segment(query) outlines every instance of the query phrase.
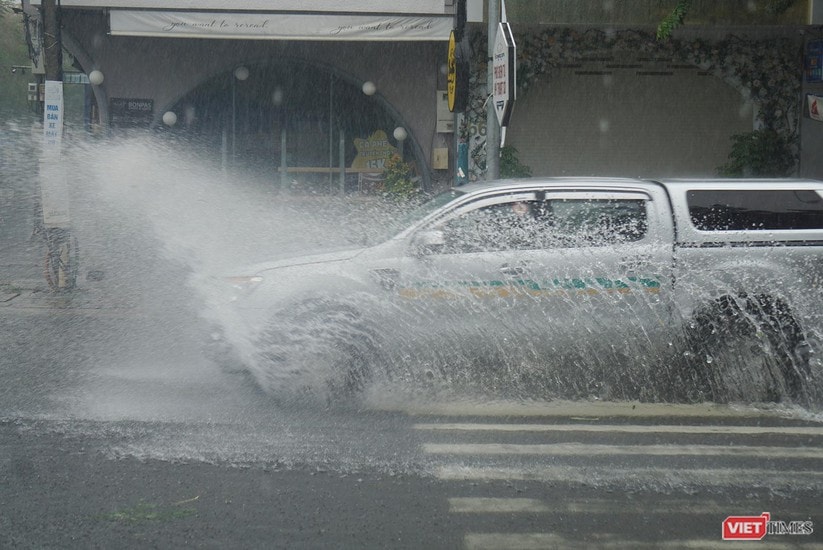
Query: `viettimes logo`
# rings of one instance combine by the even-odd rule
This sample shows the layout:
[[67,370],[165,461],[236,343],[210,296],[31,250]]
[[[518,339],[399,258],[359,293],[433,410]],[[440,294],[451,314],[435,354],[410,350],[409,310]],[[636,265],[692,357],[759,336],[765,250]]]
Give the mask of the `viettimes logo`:
[[772,521],[770,513],[765,512],[758,516],[729,516],[722,522],[722,540],[761,540],[767,535],[813,535],[813,521],[793,521],[789,522],[779,521]]

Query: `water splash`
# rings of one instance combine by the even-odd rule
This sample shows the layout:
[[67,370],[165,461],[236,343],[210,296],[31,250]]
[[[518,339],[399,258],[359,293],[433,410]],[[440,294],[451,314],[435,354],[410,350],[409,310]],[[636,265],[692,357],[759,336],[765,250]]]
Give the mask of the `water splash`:
[[[66,161],[81,184],[73,190],[76,232],[84,247],[84,270],[105,271],[109,290],[131,294],[136,302],[156,305],[196,300],[195,312],[231,337],[237,365],[248,369],[266,389],[283,389],[299,398],[306,392],[324,397],[340,388],[363,385],[337,370],[341,360],[357,362],[375,387],[395,384],[422,393],[470,395],[477,399],[595,399],[602,400],[764,402],[789,399],[773,357],[781,345],[779,339],[744,330],[728,340],[715,325],[703,341],[690,340],[684,332],[703,330],[690,311],[677,312],[665,331],[653,331],[646,321],[669,322],[667,317],[647,317],[664,306],[665,297],[650,293],[592,295],[560,288],[549,297],[520,292],[477,300],[459,293],[441,332],[425,321],[431,314],[427,300],[386,303],[360,295],[335,300],[336,306],[351,308],[363,322],[352,335],[352,317],[339,311],[313,330],[297,330],[298,311],[265,329],[281,340],[262,347],[260,340],[238,331],[236,320],[220,305],[225,289],[220,279],[252,263],[330,248],[358,246],[385,232],[386,225],[397,218],[397,211],[375,198],[307,194],[279,188],[279,179],[251,172],[223,172],[217,159],[202,156],[198,147],[149,136],[77,145]],[[821,406],[823,367],[818,353],[821,342],[820,288],[810,287],[791,305],[807,341],[810,358],[803,405],[813,412]],[[710,304],[716,295],[739,295],[738,289],[695,285],[683,290]],[[625,311],[619,328],[605,322],[604,309]],[[749,327],[764,326],[755,311],[743,309]],[[169,271],[158,267],[157,251],[180,269]],[[521,306],[537,311],[538,315],[512,315]],[[274,370],[263,360],[275,358],[282,366]],[[557,313],[567,324],[550,323]],[[492,318],[491,326],[475,321],[479,318]],[[701,266],[680,266],[698,272]],[[596,278],[595,270],[581,278]],[[388,326],[400,327],[388,334]]]

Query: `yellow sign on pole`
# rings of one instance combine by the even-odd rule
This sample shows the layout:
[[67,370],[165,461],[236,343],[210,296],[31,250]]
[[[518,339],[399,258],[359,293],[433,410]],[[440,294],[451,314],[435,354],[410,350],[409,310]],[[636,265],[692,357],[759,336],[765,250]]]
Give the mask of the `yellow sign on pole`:
[[451,112],[462,111],[466,108],[466,100],[468,92],[468,67],[466,57],[463,49],[461,45],[457,40],[455,31],[452,29],[449,40],[447,66],[447,81],[448,107]]
[[448,106],[450,111],[454,112],[456,97],[457,66],[456,59],[456,45],[455,32],[451,31],[449,40],[448,53],[448,66],[447,78]]
[[373,170],[376,172],[383,172],[385,161],[391,158],[394,154],[398,154],[398,149],[389,142],[386,132],[382,130],[377,130],[366,139],[359,138],[354,140],[354,144],[357,151],[357,154],[350,168],[362,170]]

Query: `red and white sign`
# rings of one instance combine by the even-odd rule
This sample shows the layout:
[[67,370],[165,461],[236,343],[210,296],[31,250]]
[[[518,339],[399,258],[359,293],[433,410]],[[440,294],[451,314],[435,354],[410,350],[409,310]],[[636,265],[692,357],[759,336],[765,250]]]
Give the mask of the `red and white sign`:
[[808,97],[809,114],[810,118],[819,121],[823,121],[823,97],[810,94],[806,97]]
[[507,21],[499,24],[494,46],[492,62],[493,66],[492,93],[495,111],[501,127],[507,126],[511,115],[513,104],[516,98],[516,47],[511,29]]
[[768,524],[770,520],[770,513],[765,512],[758,516],[730,516],[725,519],[722,524],[722,536],[723,540],[762,540],[767,533]]

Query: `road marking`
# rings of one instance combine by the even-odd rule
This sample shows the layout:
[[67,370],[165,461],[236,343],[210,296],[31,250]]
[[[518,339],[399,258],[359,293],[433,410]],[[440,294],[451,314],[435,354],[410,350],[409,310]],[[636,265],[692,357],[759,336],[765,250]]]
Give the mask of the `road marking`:
[[567,544],[571,542],[558,535],[543,533],[521,533],[517,534],[497,533],[467,533],[464,538],[464,549],[469,550],[535,550],[560,548],[563,543]]
[[397,403],[397,399],[383,399],[376,396],[370,400],[370,408],[378,410],[402,412],[412,416],[468,416],[479,417],[502,416],[541,417],[575,417],[588,420],[605,417],[649,418],[660,417],[705,417],[744,418],[773,417],[783,418],[795,417],[799,414],[797,410],[774,408],[759,408],[752,406],[711,404],[679,404],[624,402],[535,401],[529,402],[504,401],[482,402],[456,400],[448,403],[406,402]]
[[550,512],[549,506],[537,499],[521,498],[449,498],[449,512],[454,513],[539,513]]
[[462,465],[443,465],[434,469],[434,476],[439,479],[450,481],[523,481],[585,483],[589,485],[606,484],[616,482],[641,482],[645,484],[679,486],[687,484],[693,484],[717,486],[764,487],[782,487],[794,489],[801,487],[812,489],[819,488],[823,489],[823,471],[781,471],[761,469],[690,469],[585,467],[562,465],[539,465],[514,468],[490,467],[474,467]]
[[[629,506],[626,501],[595,498],[589,498],[577,500],[565,499],[546,502],[537,499],[515,498],[449,498],[449,512],[458,513],[482,513],[517,512],[559,514],[642,514],[677,513],[696,515],[728,515],[729,504],[720,504],[713,500],[702,500],[698,501],[675,499],[670,499],[649,501],[632,499]],[[789,510],[781,509],[782,514],[787,514]]]
[[[695,501],[672,499],[650,501],[632,500],[630,506],[624,501],[595,498],[576,500],[566,499],[548,502],[537,499],[519,498],[488,498],[465,497],[461,498],[449,498],[449,513],[535,513],[558,514],[639,514],[676,513],[696,515],[728,515],[729,505],[710,500]],[[789,510],[781,509],[782,514],[786,514]]]
[[423,443],[423,451],[432,454],[469,455],[537,455],[560,456],[603,456],[626,455],[661,456],[747,456],[767,458],[823,459],[823,448],[797,447],[696,445],[610,445],[571,443],[549,444],[447,444]]
[[739,426],[707,425],[703,426],[691,425],[612,425],[572,424],[480,424],[462,423],[428,424],[423,423],[414,425],[414,429],[424,431],[461,431],[532,432],[583,432],[606,433],[667,433],[690,434],[724,434],[747,435],[772,434],[792,435],[823,436],[823,427],[787,426]]
[[[744,549],[749,550],[758,544],[751,541],[721,541],[718,534],[718,540],[705,539],[662,541],[627,540],[616,534],[596,537],[600,540],[594,540],[590,537],[585,540],[569,539],[560,535],[545,533],[521,533],[517,534],[499,533],[470,533],[464,536],[464,549],[469,550],[531,550],[577,548],[585,548],[609,550],[636,549],[665,549],[712,550],[719,548],[734,550]],[[775,542],[772,537],[768,541],[768,548],[778,550],[800,548],[814,550],[823,550],[823,544],[813,543],[807,544],[802,540],[793,539],[789,542]]]
[[6,307],[0,307],[0,316],[47,316],[51,317],[60,316],[72,316],[101,317],[119,319],[149,319],[157,316],[145,311],[138,310],[127,307],[119,308],[104,308],[82,307],[67,308],[39,306],[23,307]]

